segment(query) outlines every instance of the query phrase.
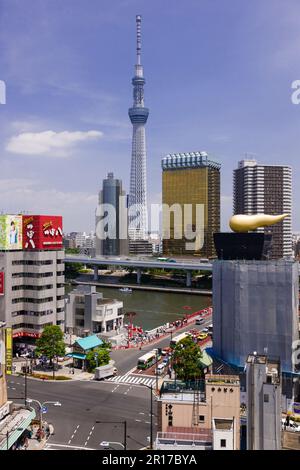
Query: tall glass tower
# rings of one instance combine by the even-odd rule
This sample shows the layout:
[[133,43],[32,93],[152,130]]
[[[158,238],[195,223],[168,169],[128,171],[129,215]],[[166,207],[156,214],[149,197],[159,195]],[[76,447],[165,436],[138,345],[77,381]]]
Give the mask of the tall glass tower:
[[[128,112],[133,128],[131,166],[130,181],[129,206],[129,236],[133,239],[146,239],[148,232],[147,193],[146,166],[146,153],[145,126],[149,113],[149,109],[144,106],[144,88],[145,80],[143,74],[143,67],[141,64],[141,15],[136,15],[137,41],[137,61],[135,67],[135,75],[132,80],[133,90],[133,105]],[[130,212],[130,208],[135,205],[135,217]]]

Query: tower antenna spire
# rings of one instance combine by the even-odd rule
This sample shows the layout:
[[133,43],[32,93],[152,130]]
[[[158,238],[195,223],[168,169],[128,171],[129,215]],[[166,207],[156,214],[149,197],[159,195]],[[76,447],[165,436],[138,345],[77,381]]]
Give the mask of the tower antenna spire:
[[137,41],[137,65],[141,65],[141,15],[136,15],[136,23]]

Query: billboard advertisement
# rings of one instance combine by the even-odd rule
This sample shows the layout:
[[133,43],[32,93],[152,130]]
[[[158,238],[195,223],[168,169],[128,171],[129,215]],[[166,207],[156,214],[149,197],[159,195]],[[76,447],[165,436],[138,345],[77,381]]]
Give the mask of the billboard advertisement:
[[62,216],[31,215],[23,216],[23,250],[54,250],[61,249],[63,245]]
[[13,352],[12,345],[13,347],[12,336],[12,328],[7,328],[5,329],[6,333],[6,349],[5,356],[6,374],[11,375],[12,373],[12,366]]
[[0,296],[3,296],[5,292],[4,291],[4,272],[2,271],[0,271]]
[[22,216],[18,215],[0,215],[0,250],[22,250]]

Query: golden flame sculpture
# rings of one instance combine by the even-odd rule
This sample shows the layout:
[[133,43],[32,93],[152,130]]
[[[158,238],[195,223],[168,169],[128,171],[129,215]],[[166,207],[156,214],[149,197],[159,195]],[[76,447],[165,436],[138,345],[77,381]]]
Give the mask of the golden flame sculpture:
[[281,221],[289,215],[287,214],[283,214],[274,216],[272,215],[261,214],[251,215],[245,215],[241,214],[232,216],[229,222],[230,228],[235,232],[246,232],[254,230],[260,227],[270,226],[275,224]]

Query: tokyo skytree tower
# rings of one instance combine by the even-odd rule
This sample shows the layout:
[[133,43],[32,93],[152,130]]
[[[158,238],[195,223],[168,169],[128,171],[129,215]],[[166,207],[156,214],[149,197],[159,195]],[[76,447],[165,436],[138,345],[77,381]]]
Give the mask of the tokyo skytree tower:
[[136,15],[137,41],[137,61],[135,67],[135,75],[132,80],[133,90],[133,106],[128,110],[129,117],[133,126],[132,149],[130,181],[129,208],[135,204],[138,219],[129,214],[129,234],[130,238],[137,239],[146,238],[148,233],[147,189],[146,170],[146,153],[145,126],[149,113],[149,109],[144,106],[144,88],[145,80],[143,74],[143,67],[141,64],[141,15]]

